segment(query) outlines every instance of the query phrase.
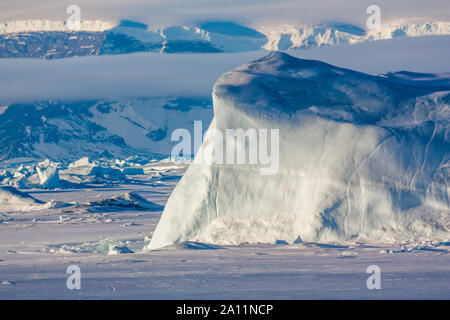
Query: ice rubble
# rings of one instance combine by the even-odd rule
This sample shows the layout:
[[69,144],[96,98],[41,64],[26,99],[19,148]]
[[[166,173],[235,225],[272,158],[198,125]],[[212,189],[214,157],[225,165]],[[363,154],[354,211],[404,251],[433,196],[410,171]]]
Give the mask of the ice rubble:
[[[86,157],[84,157],[68,165],[53,162],[47,159],[36,164],[31,163],[27,164],[22,164],[17,167],[10,166],[0,170],[0,185],[7,185],[22,189],[38,188],[39,189],[78,188],[86,187],[87,184],[112,184],[131,179],[138,178],[146,174],[145,169],[151,171],[154,165],[151,160],[143,160],[138,157],[136,158],[131,157],[126,160],[120,160],[116,159],[112,160],[105,159],[93,161]],[[151,174],[148,178],[152,178]]]
[[115,255],[120,254],[135,253],[127,247],[125,246],[110,245],[108,255]]
[[168,159],[159,160],[155,159],[150,160],[136,156],[125,159],[119,159],[109,160],[105,159],[93,161],[86,156],[68,165],[53,162],[47,159],[37,164],[29,163],[0,169],[0,212],[7,212],[28,211],[50,209],[60,209],[61,213],[78,212],[91,212],[98,213],[116,211],[163,211],[163,206],[147,200],[136,192],[127,192],[81,202],[66,202],[52,200],[46,203],[42,202],[19,190],[36,189],[65,189],[100,188],[104,186],[118,185],[122,183],[136,185],[164,185],[164,181],[177,180],[185,170],[185,165],[175,165]]
[[66,170],[62,171],[62,173],[70,175],[79,175],[83,176],[94,175],[94,176],[100,173],[100,168],[99,164],[95,162],[91,162],[89,158],[87,157],[83,157],[78,160],[74,161],[74,162],[69,164],[68,168]]
[[47,159],[44,163],[40,165],[44,168],[40,168],[40,166],[37,166],[36,169],[39,179],[39,186],[43,188],[52,189],[54,189],[60,187],[60,181],[58,171],[59,171],[58,166],[54,164]]
[[0,186],[0,212],[9,212],[42,210],[43,209],[48,208],[48,205],[41,201],[34,198],[26,193],[21,192],[13,187],[9,186]]
[[101,199],[79,203],[69,203],[53,200],[46,203],[35,198],[24,192],[20,191],[13,187],[9,186],[0,186],[0,212],[12,212],[31,211],[49,209],[62,209],[62,212],[72,212],[75,210],[81,210],[84,212],[99,212],[124,210],[149,211],[163,211],[163,206],[147,200],[135,192],[124,193]]
[[135,192],[126,193],[117,195],[108,198],[85,202],[66,209],[67,210],[71,210],[74,208],[84,208],[90,211],[105,210],[106,208],[110,208],[115,211],[120,209],[125,210],[140,210],[157,211],[161,211],[163,207],[155,203],[148,201],[137,193]]
[[[57,254],[72,254],[76,253],[89,254],[91,253],[96,254],[103,254],[114,255],[119,254],[134,253],[134,250],[136,250],[143,245],[138,241],[126,241],[114,240],[106,238],[101,240],[92,242],[75,243],[69,244],[65,244],[61,246],[49,246],[43,250]],[[128,247],[132,247],[133,249],[131,249]]]
[[[448,193],[449,161],[449,75],[439,75],[442,80],[432,84],[419,74],[409,74],[405,81],[379,76],[374,76],[336,67],[319,61],[297,59],[286,54],[274,52],[261,59],[222,75],[213,89],[214,119],[195,159],[175,189],[168,202],[148,248],[152,249],[185,241],[196,241],[219,244],[228,244],[285,241],[291,243],[298,239],[321,242],[343,241],[355,238],[384,241],[421,237],[430,238],[449,238],[450,210]],[[212,156],[213,149],[205,146],[216,137],[210,134],[212,128],[220,129],[279,128],[279,171],[273,175],[261,175],[257,165],[212,165],[199,161],[200,156]]]
[[30,188],[53,189],[61,187],[59,174],[60,164],[46,159],[46,160],[36,164],[37,165],[26,165],[22,164],[15,168],[9,168],[1,170],[0,175],[0,185],[5,185],[12,186],[15,188]]

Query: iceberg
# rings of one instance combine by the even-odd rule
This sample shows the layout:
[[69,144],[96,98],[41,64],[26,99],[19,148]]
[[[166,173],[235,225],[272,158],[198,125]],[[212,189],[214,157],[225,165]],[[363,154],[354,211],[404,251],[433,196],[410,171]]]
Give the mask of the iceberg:
[[42,210],[48,208],[48,205],[41,201],[31,196],[27,193],[22,192],[13,187],[9,186],[0,186],[0,212],[6,212],[27,211]]
[[40,181],[39,186],[44,188],[53,189],[60,187],[59,169],[57,165],[46,159],[46,161],[40,163],[36,168],[37,173]]
[[[376,76],[337,67],[318,61],[298,59],[284,53],[273,52],[260,59],[222,75],[213,88],[214,119],[194,160],[170,197],[147,249],[154,249],[188,241],[217,244],[294,242],[299,239],[308,242],[378,241],[389,242],[415,238],[448,239],[450,234],[449,177],[450,172],[449,111],[450,95],[449,74],[441,74],[429,81],[431,75],[408,73],[406,77],[400,75]],[[211,133],[228,129],[279,129],[279,170],[273,175],[262,175],[258,165],[221,164],[201,161],[206,156],[212,157],[213,148],[208,147],[218,136]]]

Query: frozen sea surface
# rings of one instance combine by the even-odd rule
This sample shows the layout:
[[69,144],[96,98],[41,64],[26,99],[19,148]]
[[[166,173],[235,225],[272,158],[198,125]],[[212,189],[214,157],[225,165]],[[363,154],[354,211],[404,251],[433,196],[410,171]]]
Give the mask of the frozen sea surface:
[[[161,211],[143,211],[109,207],[87,210],[86,206],[80,205],[71,208],[63,207],[30,212],[2,213],[0,219],[0,299],[405,299],[450,299],[450,259],[448,253],[448,243],[437,242],[417,243],[371,244],[355,243],[325,244],[303,243],[288,245],[283,243],[230,246],[220,246],[190,242],[152,251],[143,251],[160,217]],[[164,205],[184,168],[168,169],[165,174],[174,176],[157,184],[150,181],[112,187],[97,187],[73,190],[26,190],[34,197],[40,200],[76,201],[80,203],[99,203],[98,200],[133,191],[155,204]],[[66,286],[67,277],[66,270],[69,265],[78,265],[81,270],[81,290],[69,290]],[[367,290],[366,280],[371,275],[365,272],[371,264],[381,268],[381,290]],[[131,253],[116,254],[110,254],[113,247],[130,249]]]

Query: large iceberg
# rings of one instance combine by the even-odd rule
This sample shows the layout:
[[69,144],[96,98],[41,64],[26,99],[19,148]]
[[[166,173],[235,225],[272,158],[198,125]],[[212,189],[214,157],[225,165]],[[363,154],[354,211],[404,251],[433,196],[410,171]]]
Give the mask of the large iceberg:
[[[336,67],[319,61],[297,59],[284,53],[274,52],[261,59],[222,75],[215,85],[213,92],[214,119],[194,160],[170,197],[148,248],[153,249],[185,241],[195,241],[219,244],[263,243],[306,241],[325,242],[355,240],[392,241],[416,238],[448,239],[450,223],[449,188],[450,158],[449,130],[450,74],[439,75],[408,73],[374,76]],[[204,161],[215,149],[208,147],[218,137],[210,132],[238,129],[279,129],[279,170],[273,175],[263,175],[258,165],[222,164]]]

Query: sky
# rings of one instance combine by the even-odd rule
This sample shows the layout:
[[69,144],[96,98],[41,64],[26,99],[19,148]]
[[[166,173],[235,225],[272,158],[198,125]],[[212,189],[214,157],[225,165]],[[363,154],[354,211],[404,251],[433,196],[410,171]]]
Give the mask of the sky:
[[283,24],[314,24],[332,22],[345,22],[364,27],[367,17],[366,8],[374,3],[380,6],[382,22],[387,23],[404,19],[422,21],[437,20],[450,21],[450,0],[435,0],[429,1],[417,0],[267,0],[117,0],[2,0],[0,3],[0,22],[6,22],[18,20],[43,19],[62,21],[67,19],[66,8],[70,5],[75,4],[81,7],[81,20],[101,20],[118,21],[125,19],[146,23],[151,27],[159,27],[192,24],[207,20],[227,20],[253,27],[278,25]]

